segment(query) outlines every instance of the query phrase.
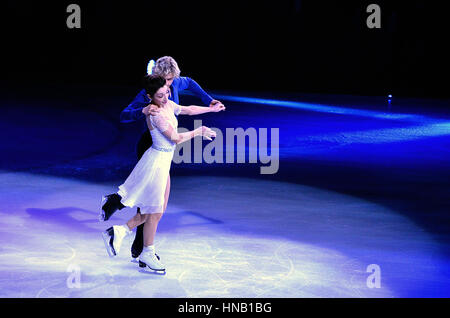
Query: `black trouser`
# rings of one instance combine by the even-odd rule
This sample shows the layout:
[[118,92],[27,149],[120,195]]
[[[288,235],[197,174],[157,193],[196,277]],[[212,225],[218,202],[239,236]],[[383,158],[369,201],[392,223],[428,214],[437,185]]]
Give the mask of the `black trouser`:
[[[152,138],[148,129],[142,135],[137,144],[136,150],[137,154],[138,160],[139,161],[147,150],[151,147],[152,143]],[[135,257],[139,256],[143,249],[143,232],[144,224],[142,224],[137,227],[136,234],[134,241],[131,248],[132,256]],[[137,207],[137,213],[140,213],[140,209]]]

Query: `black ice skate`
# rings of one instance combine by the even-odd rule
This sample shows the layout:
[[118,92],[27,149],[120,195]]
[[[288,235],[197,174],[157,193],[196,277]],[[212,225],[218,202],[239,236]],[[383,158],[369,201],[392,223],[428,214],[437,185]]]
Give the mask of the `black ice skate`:
[[121,197],[116,193],[108,195],[102,197],[101,206],[101,210],[99,218],[100,221],[107,221],[116,211],[121,209],[125,207],[121,202],[120,203]]

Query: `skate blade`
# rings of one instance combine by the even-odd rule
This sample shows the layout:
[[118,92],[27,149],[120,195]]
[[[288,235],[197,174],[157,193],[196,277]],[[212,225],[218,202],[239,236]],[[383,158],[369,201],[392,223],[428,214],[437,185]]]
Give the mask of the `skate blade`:
[[[145,269],[147,267],[151,270],[152,270],[154,274],[159,274],[164,275],[166,274],[166,270],[164,269],[154,269],[149,266],[145,263],[141,261],[139,261],[139,267]],[[150,273],[146,271],[145,271],[143,272]]]
[[111,237],[110,236],[107,231],[103,232],[102,231],[102,236],[105,246],[106,249],[109,256],[109,257],[113,258],[112,257],[116,256],[116,254],[112,247],[110,246],[109,242]]

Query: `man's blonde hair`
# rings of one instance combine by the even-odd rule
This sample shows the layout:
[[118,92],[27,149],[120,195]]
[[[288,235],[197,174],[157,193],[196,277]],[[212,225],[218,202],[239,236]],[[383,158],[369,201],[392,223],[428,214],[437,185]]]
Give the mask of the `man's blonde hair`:
[[152,74],[159,75],[165,77],[169,75],[174,75],[175,77],[179,77],[180,75],[180,70],[177,63],[172,57],[168,56],[165,56],[158,59],[152,69]]

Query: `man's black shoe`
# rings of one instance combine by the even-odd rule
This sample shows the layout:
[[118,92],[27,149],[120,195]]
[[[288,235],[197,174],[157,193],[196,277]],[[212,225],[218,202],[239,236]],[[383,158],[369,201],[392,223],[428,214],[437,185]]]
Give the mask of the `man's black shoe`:
[[124,208],[125,206],[120,202],[122,198],[116,193],[108,195],[102,197],[101,208],[101,212],[99,218],[100,221],[107,221],[116,211]]

